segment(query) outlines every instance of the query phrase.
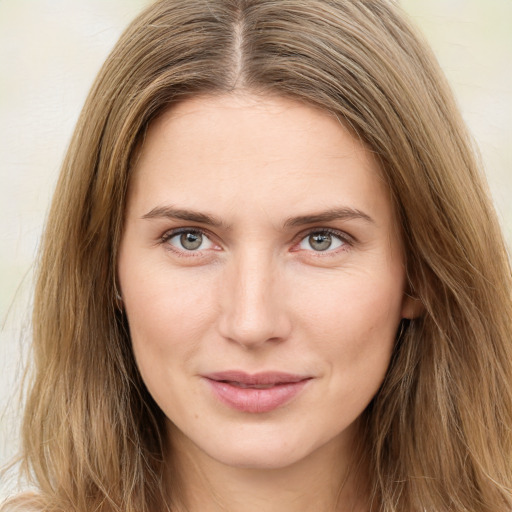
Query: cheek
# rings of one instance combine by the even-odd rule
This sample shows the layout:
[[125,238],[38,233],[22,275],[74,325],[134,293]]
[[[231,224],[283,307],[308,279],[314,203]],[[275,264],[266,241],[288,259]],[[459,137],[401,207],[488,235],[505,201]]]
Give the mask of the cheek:
[[323,312],[324,320],[318,325],[324,325],[324,329],[318,329],[318,346],[321,347],[323,360],[328,362],[326,369],[329,393],[333,399],[326,404],[329,409],[326,413],[333,430],[345,425],[347,419],[355,420],[364,410],[374,397],[381,385],[388,369],[400,319],[400,302],[401,293],[394,292],[394,287],[378,286],[375,280],[368,282],[358,279],[358,285],[351,286],[347,283]]
[[[191,387],[183,380],[183,376],[194,373],[194,362],[200,354],[205,333],[211,328],[214,310],[210,288],[204,285],[198,286],[198,281],[188,279],[182,275],[168,275],[164,268],[137,276],[133,275],[128,287],[123,285],[123,294],[126,298],[125,309],[129,325],[132,348],[137,366],[147,389],[168,417],[177,417],[186,416],[191,410],[191,403],[195,403],[194,393],[198,391]],[[183,404],[179,396],[184,392],[188,398]],[[182,406],[189,407],[188,413],[183,410]]]
[[403,294],[403,279],[401,270],[391,267],[387,267],[379,271],[367,272],[359,270],[348,270],[341,275],[327,276],[320,278],[316,276],[309,282],[305,281],[301,287],[295,287],[295,307],[301,310],[300,317],[317,329],[322,338],[332,338],[332,335],[351,334],[350,339],[357,335],[363,339],[372,333],[385,335],[395,331],[400,320]]
[[329,362],[329,369],[332,378],[338,383],[342,379],[344,383],[340,388],[347,387],[352,388],[355,382],[367,384],[369,393],[376,391],[387,369],[401,316],[402,292],[402,272],[388,268],[386,272],[371,273],[355,272],[345,274],[342,279],[332,279],[328,286],[307,287],[307,292],[300,297],[303,327],[308,331],[308,339],[315,340],[313,345],[315,350],[321,352],[324,359]]
[[134,353],[141,373],[145,373],[147,367],[151,372],[163,369],[162,360],[168,368],[174,361],[186,362],[198,350],[200,341],[212,324],[215,313],[215,304],[208,276],[190,279],[188,274],[171,273],[165,268],[154,268],[150,271],[134,270],[129,280],[122,280],[125,309],[128,320]]

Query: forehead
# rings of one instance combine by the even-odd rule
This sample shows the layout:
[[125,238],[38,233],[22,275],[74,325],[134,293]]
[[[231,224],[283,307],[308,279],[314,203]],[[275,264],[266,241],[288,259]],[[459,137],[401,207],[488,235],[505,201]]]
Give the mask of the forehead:
[[270,211],[278,204],[308,210],[329,207],[341,202],[357,202],[356,208],[374,210],[390,210],[389,193],[378,164],[370,151],[344,127],[334,115],[292,99],[244,94],[232,94],[221,96],[204,96],[186,100],[172,107],[150,125],[135,166],[130,195],[140,203],[154,203],[183,202],[188,207],[198,208],[205,204],[220,206],[225,203],[237,204],[239,208],[256,213],[253,207]]

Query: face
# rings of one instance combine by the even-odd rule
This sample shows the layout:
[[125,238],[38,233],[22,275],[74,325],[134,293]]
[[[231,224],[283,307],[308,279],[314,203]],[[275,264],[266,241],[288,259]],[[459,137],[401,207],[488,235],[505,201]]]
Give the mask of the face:
[[411,315],[410,305],[404,295],[404,266],[388,190],[370,153],[327,113],[289,99],[243,95],[192,98],[172,108],[150,126],[134,170],[118,264],[118,275],[136,361],[146,386],[167,418],[169,432],[215,460],[236,467],[284,467],[305,458],[326,445],[345,446],[359,417],[380,386],[386,372],[400,319]]

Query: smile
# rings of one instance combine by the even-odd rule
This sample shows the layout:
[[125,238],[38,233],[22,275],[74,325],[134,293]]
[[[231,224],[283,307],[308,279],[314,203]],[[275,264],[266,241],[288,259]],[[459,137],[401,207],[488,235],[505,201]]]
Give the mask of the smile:
[[252,375],[236,371],[205,375],[205,379],[216,398],[225,405],[242,412],[251,413],[263,413],[272,411],[286,404],[299,394],[312,378],[284,373],[269,372]]

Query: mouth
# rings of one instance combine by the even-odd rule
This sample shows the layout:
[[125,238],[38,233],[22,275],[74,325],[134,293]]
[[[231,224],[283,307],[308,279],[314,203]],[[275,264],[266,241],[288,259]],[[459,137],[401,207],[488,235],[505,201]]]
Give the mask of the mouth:
[[223,382],[232,386],[233,386],[245,389],[269,389],[275,386],[284,385],[280,383],[272,384],[259,384],[261,385],[253,384],[246,384],[241,382],[233,381],[226,381],[222,380],[224,381],[217,381],[219,382]]
[[301,392],[312,378],[311,376],[304,376],[278,372],[268,372],[253,374],[237,371],[229,371],[210,374],[203,376],[209,385],[215,397],[221,402],[231,408],[242,412],[253,413],[262,413],[274,410],[288,403]]

